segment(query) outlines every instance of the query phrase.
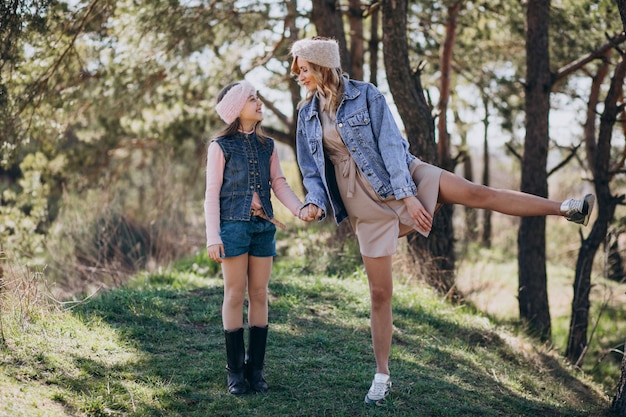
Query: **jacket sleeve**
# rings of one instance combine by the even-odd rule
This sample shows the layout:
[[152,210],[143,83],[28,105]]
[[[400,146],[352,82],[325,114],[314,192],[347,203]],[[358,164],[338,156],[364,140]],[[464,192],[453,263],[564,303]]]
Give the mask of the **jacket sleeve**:
[[275,147],[270,158],[270,167],[271,187],[279,201],[292,212],[293,216],[297,216],[299,209],[303,206],[300,200],[289,185],[283,173],[276,148]]
[[296,148],[298,163],[303,179],[303,183],[306,193],[304,205],[313,204],[323,209],[326,214],[328,201],[322,176],[323,174],[319,169],[315,161],[315,156],[323,159],[323,150],[317,141],[312,141],[307,137],[304,126],[305,122],[301,110],[298,119],[298,126],[296,136]]
[[373,134],[377,141],[378,151],[382,158],[386,169],[390,176],[390,182],[397,200],[416,195],[417,189],[415,184],[411,176],[407,162],[408,142],[403,136],[396,123],[384,96],[373,85],[368,91],[368,111],[372,114],[379,114],[380,118],[375,117],[371,118]]

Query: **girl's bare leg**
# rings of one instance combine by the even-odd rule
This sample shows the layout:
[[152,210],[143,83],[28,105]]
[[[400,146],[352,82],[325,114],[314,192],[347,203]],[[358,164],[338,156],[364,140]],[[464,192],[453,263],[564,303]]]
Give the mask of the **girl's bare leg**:
[[250,326],[263,327],[268,326],[268,285],[271,273],[273,261],[273,257],[259,257],[249,256],[248,275],[248,293],[249,297],[248,322]]
[[441,176],[439,190],[439,202],[446,204],[458,204],[474,208],[491,210],[510,215],[519,216],[529,216],[564,215],[560,210],[561,203],[534,195],[517,191],[492,188],[471,182],[445,170]]
[[224,278],[224,298],[222,308],[222,317],[224,329],[229,331],[233,331],[243,327],[243,305],[245,297],[248,274],[248,253],[229,258],[224,258],[222,264],[222,270]]
[[364,263],[369,282],[371,303],[371,318],[370,316],[372,339],[374,352],[377,368],[376,373],[390,374],[388,365],[392,336],[393,327],[392,318],[392,295],[393,291],[392,272],[392,256],[387,256],[375,258],[363,256]]

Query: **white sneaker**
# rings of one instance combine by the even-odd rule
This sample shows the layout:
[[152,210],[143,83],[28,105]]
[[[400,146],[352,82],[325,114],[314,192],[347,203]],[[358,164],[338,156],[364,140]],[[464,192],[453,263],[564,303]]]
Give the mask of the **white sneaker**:
[[560,207],[561,212],[563,212],[568,221],[569,221],[586,226],[594,206],[595,198],[592,194],[588,194],[582,199],[569,199],[563,202]]
[[389,375],[381,373],[376,373],[374,379],[370,388],[366,395],[364,400],[366,404],[373,404],[380,405],[389,394],[391,389],[392,383]]

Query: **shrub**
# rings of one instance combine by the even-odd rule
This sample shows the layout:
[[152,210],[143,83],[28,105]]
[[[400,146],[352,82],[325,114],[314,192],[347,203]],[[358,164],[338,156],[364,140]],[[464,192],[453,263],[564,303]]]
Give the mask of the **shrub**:
[[6,187],[0,197],[0,239],[5,248],[9,250],[18,262],[30,267],[43,267],[45,263],[44,242],[48,224],[48,202],[50,190],[45,178],[59,168],[60,164],[49,160],[40,152],[26,156],[20,165],[21,177],[16,184]]

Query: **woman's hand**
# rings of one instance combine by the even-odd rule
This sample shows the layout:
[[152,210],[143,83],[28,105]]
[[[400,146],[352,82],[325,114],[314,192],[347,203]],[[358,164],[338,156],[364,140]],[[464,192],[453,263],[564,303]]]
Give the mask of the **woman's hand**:
[[222,262],[222,256],[224,256],[224,249],[223,244],[214,244],[216,245],[211,245],[207,247],[207,254],[209,258],[216,262],[221,264]]
[[409,214],[415,223],[417,228],[425,233],[430,233],[432,226],[432,217],[424,207],[420,201],[414,196],[411,196],[403,199]]
[[299,214],[300,219],[306,222],[310,222],[317,219],[321,218],[324,213],[322,209],[317,206],[313,204],[309,204],[300,209]]

